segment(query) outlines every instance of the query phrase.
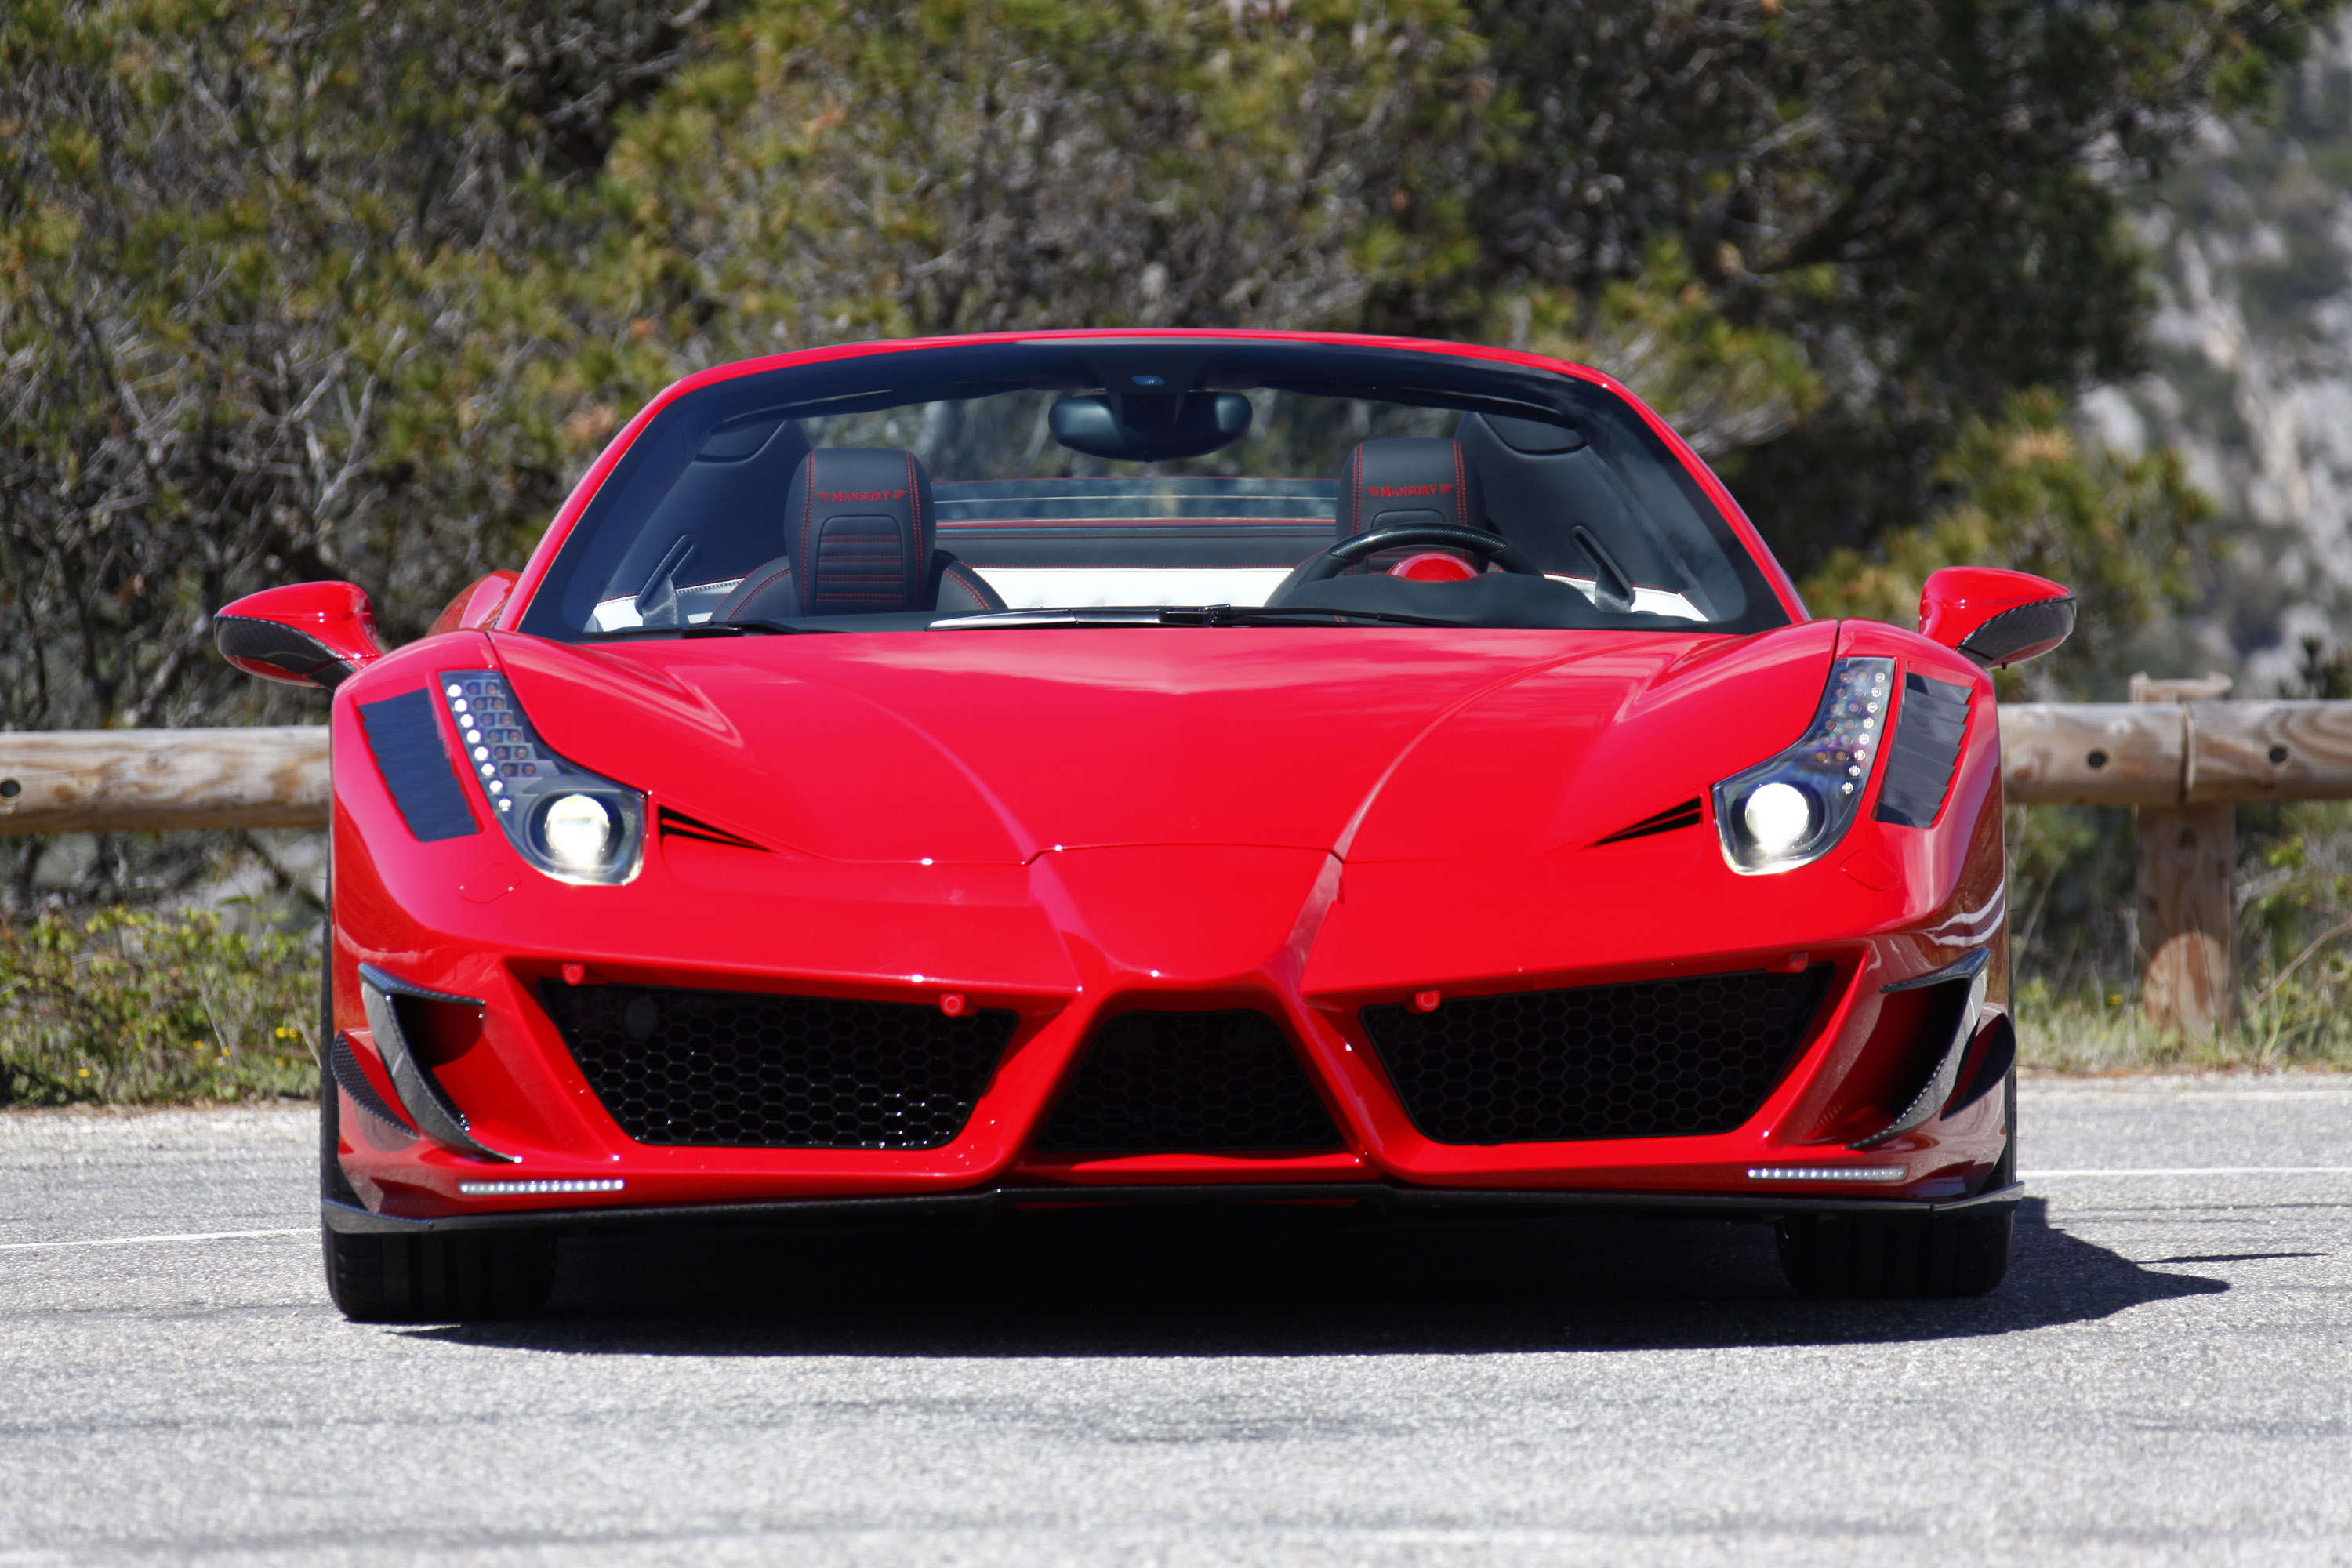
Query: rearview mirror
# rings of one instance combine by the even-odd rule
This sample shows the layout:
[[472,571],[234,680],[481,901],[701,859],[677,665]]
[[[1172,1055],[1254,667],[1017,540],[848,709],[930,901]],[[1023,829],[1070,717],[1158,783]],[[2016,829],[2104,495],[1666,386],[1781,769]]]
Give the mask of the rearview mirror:
[[263,679],[330,689],[383,655],[367,595],[352,583],[330,581],[287,585],[247,595],[215,612],[215,644],[231,665]]
[[1137,461],[1155,461],[1201,456],[1239,440],[1250,427],[1254,410],[1246,398],[1237,394],[1192,392],[1067,396],[1057,399],[1049,411],[1049,427],[1056,441],[1067,448],[1100,458]]
[[2000,668],[2052,651],[2064,641],[2075,625],[2077,604],[2070,589],[2055,582],[2021,572],[1990,568],[1953,567],[1931,574],[1922,592],[1918,629],[1922,635],[1953,648],[1985,668]]

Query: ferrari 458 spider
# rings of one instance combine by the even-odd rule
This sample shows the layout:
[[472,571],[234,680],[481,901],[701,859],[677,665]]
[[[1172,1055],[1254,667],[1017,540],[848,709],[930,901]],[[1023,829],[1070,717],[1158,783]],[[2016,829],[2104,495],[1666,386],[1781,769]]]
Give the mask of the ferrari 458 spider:
[[2056,647],[2074,620],[2066,589],[2011,572],[1947,570],[1927,584],[1919,629],[1814,618],[1717,479],[1655,415],[1602,374],[1523,353],[1436,342],[1275,332],[1051,332],[830,348],[732,364],[682,380],[640,412],[585,475],[524,568],[475,584],[416,642],[384,652],[362,590],[340,582],[272,588],[219,612],[220,648],[253,674],[331,689],[333,787],[321,1158],[328,1274],[347,1314],[394,1320],[530,1311],[547,1298],[555,1234],[584,1227],[1050,1205],[1319,1202],[1387,1211],[1581,1208],[1746,1215],[1777,1224],[1789,1277],[1806,1293],[1979,1293],[2006,1268],[2016,1190],[1997,714],[1987,668]]

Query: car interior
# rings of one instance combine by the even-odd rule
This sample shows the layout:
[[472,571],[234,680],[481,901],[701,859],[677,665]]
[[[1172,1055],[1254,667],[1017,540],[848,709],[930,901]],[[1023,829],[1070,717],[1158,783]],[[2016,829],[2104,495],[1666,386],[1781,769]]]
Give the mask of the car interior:
[[1754,629],[1783,619],[1752,558],[1687,472],[1632,410],[1586,394],[1583,409],[1465,395],[1377,398],[1386,385],[1234,374],[1241,389],[1096,390],[1174,379],[1090,363],[1071,374],[955,397],[921,397],[918,387],[714,412],[636,438],[667,458],[608,481],[550,579],[568,610],[527,629],[589,637],[726,626],[837,630],[1003,624],[1006,614],[1117,606],[1232,606],[1448,625]]

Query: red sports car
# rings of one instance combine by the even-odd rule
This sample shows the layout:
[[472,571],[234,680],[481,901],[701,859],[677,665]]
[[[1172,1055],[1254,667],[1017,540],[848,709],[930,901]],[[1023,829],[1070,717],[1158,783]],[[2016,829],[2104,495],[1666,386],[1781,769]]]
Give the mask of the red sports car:
[[326,1257],[334,1300],[352,1318],[414,1321],[533,1310],[547,1299],[556,1234],[590,1227],[1044,1205],[1342,1203],[1390,1210],[1583,1209],[1745,1215],[1777,1223],[1789,1278],[1806,1293],[1980,1293],[2005,1270],[2016,1189],[1997,713],[1986,668],[2056,647],[2074,620],[2066,589],[2011,572],[1947,571],[1928,584],[1919,630],[1813,618],[1724,487],[1658,417],[1603,374],[1528,354],[1441,342],[1263,332],[1093,331],[859,344],[729,364],[672,385],[632,421],[576,488],[526,567],[475,584],[418,642],[383,652],[358,587],[309,583],[253,595],[219,613],[222,651],[254,674],[331,688],[334,791],[321,1146]]

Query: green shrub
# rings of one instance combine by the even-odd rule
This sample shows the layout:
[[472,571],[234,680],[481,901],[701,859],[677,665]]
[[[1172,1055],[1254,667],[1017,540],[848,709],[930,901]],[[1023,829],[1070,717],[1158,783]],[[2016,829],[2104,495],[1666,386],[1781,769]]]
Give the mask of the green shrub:
[[241,932],[210,913],[157,914],[117,907],[82,921],[54,914],[20,923],[0,922],[0,1103],[154,1103],[312,1095],[316,1085],[318,956],[315,938],[273,931]]

